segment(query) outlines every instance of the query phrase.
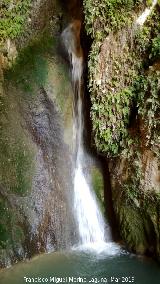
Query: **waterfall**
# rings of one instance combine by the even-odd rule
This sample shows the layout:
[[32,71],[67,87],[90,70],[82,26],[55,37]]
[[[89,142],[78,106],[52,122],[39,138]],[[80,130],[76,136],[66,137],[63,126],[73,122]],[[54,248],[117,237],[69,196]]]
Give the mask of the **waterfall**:
[[74,120],[73,133],[74,165],[74,207],[75,215],[77,220],[79,232],[79,243],[82,245],[89,245],[93,246],[99,244],[105,243],[105,240],[108,241],[110,240],[110,235],[109,228],[107,234],[107,226],[106,226],[94,193],[91,188],[86,178],[85,173],[85,157],[86,155],[84,147],[83,134],[84,130],[83,109],[83,76],[83,54],[82,49],[80,45],[80,26],[81,26],[79,21],[74,21],[64,30],[62,34],[62,38],[65,48],[68,53],[72,70],[72,81],[74,92],[73,116]]
[[147,18],[151,13],[153,9],[157,3],[157,0],[153,0],[152,5],[151,4],[150,8],[146,8],[144,12],[137,18],[136,23],[141,26],[143,26],[143,25],[145,22]]

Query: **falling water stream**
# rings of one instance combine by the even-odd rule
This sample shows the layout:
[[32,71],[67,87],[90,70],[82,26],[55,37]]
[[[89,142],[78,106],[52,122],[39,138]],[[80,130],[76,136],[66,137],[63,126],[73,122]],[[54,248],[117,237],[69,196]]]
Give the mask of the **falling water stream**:
[[93,193],[84,171],[86,159],[86,155],[83,137],[84,124],[83,117],[83,77],[83,55],[81,47],[77,43],[74,30],[80,27],[78,22],[69,25],[62,34],[62,37],[70,59],[74,96],[73,114],[74,118],[73,135],[73,158],[74,203],[74,210],[77,221],[79,233],[79,245],[73,250],[41,255],[34,258],[30,261],[24,263],[20,263],[9,268],[0,271],[0,284],[7,284],[42,283],[97,283],[123,283],[146,284],[159,284],[160,272],[158,265],[152,261],[137,257],[124,251],[112,242],[109,228],[104,221],[94,194]]
[[[64,30],[62,35],[64,43],[69,55],[72,72],[72,81],[74,92],[73,117],[74,115],[73,136],[74,167],[74,205],[75,215],[77,220],[80,238],[79,243],[82,245],[88,245],[97,248],[101,244],[105,243],[105,240],[110,241],[110,235],[108,230],[105,230],[105,223],[96,199],[94,194],[85,175],[84,169],[85,167],[85,159],[86,153],[84,147],[83,134],[84,130],[83,107],[83,67],[83,53],[79,43],[77,47],[77,33],[79,37],[80,27],[80,21],[74,21]],[[106,231],[108,232],[105,237]]]
[[[80,21],[75,21],[68,26],[63,32],[63,39],[70,58],[70,62],[72,69],[72,81],[74,89],[74,107],[73,111],[74,115],[74,121],[73,138],[75,155],[74,156],[75,161],[74,182],[74,202],[75,212],[79,228],[80,242],[83,245],[90,245],[98,250],[99,245],[111,241],[111,235],[107,224],[105,229],[105,223],[99,207],[94,194],[87,180],[83,169],[85,164],[85,153],[83,137],[84,128],[83,111],[83,95],[84,95],[82,86],[83,82],[83,53],[80,44]],[[153,0],[152,4],[150,8],[146,8],[144,12],[140,15],[136,22],[138,25],[143,25],[147,18],[149,16],[157,2],[157,0]]]
[[[102,246],[111,241],[111,235],[109,227],[105,223],[93,191],[90,185],[87,180],[84,169],[85,167],[85,160],[86,152],[84,146],[83,131],[84,133],[83,105],[83,98],[84,94],[83,89],[83,52],[80,43],[80,33],[81,25],[80,21],[76,20],[67,26],[68,27],[63,31],[62,36],[65,48],[68,53],[71,67],[72,81],[74,92],[73,117],[74,115],[73,136],[74,164],[74,203],[75,215],[77,220],[80,238],[79,243],[84,246],[88,246],[92,247],[97,250]],[[150,8],[146,8],[144,12],[140,15],[136,21],[136,24],[143,25],[147,18],[149,16],[157,2],[157,0],[153,0],[152,4]]]
[[[6,284],[43,283],[97,283],[123,283],[146,284],[159,284],[160,276],[159,266],[151,260],[137,257],[124,251],[112,242],[109,227],[105,223],[97,202],[96,198],[89,183],[84,170],[86,161],[86,154],[83,136],[84,129],[83,108],[83,53],[80,44],[79,33],[80,35],[80,21],[75,21],[68,26],[62,33],[62,37],[65,48],[68,52],[71,68],[72,81],[74,92],[73,115],[74,119],[73,132],[73,170],[74,200],[74,211],[78,226],[79,236],[79,246],[74,250],[40,255],[30,261],[24,263],[20,263],[10,268],[0,271],[0,284]],[[137,19],[137,23],[142,23],[143,22]],[[84,247],[85,251],[81,248]]]
[[143,25],[145,22],[147,18],[151,13],[153,9],[157,3],[157,0],[153,0],[152,2],[152,6],[151,4],[150,8],[146,8],[144,12],[137,18],[136,23],[137,24],[141,26],[143,26]]

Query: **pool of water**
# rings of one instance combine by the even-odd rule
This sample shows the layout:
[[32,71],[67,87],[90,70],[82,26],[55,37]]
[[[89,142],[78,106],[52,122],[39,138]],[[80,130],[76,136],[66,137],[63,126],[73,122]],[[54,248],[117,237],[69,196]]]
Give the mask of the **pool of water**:
[[122,252],[110,255],[101,251],[99,254],[92,251],[87,251],[73,250],[75,251],[44,254],[36,257],[29,261],[17,264],[12,267],[5,269],[0,272],[0,284],[13,284],[36,283],[124,283],[147,284],[160,284],[160,266],[152,260],[139,258],[134,255]]

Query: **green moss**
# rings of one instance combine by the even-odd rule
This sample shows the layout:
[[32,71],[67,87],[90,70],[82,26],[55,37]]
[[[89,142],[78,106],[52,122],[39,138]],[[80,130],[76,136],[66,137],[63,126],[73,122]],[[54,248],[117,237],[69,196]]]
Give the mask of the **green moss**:
[[150,61],[151,63],[151,58],[157,59],[159,56],[159,36],[160,30],[159,11],[159,7],[155,7],[157,8],[153,10],[150,16],[145,23],[145,24],[141,29],[137,29],[135,36],[135,41],[137,52],[140,52],[142,59],[145,63],[149,64]]
[[160,35],[158,35],[158,36],[152,39],[151,53],[150,57],[154,58],[155,60],[160,58]]
[[133,94],[129,89],[125,89],[121,92],[116,94],[109,92],[105,95],[103,95],[103,99],[106,102],[102,104],[98,99],[92,99],[92,107],[91,109],[92,119],[94,122],[93,126],[93,130],[95,134],[95,142],[98,150],[102,152],[109,153],[116,155],[119,151],[121,147],[130,146],[132,139],[128,139],[129,133],[128,135],[127,126],[129,122],[130,107],[131,101]]
[[[98,151],[103,153],[109,157],[121,154],[125,156],[130,154],[130,149],[132,144],[137,144],[137,138],[134,132],[133,136],[131,129],[131,118],[133,106],[137,111],[140,118],[146,121],[145,125],[148,132],[149,137],[153,136],[153,138],[149,138],[150,143],[157,145],[158,141],[158,135],[155,139],[155,129],[159,130],[157,115],[159,108],[159,100],[158,96],[159,90],[159,85],[158,81],[159,73],[158,69],[155,74],[149,75],[145,71],[159,59],[159,34],[160,30],[159,11],[158,6],[152,13],[142,28],[137,29],[137,31],[131,32],[131,23],[121,32],[118,31],[123,26],[116,27],[117,20],[115,15],[115,27],[117,31],[114,35],[111,31],[115,31],[110,18],[110,14],[105,14],[105,18],[103,21],[106,26],[105,20],[110,22],[108,24],[110,33],[107,41],[105,38],[107,34],[97,37],[95,32],[92,35],[94,39],[89,57],[89,88],[91,95],[91,103],[92,101],[91,114],[95,145]],[[99,33],[101,25],[95,25],[96,21],[92,22],[88,19],[85,20],[90,22],[92,28]],[[142,77],[145,82],[139,87],[136,85],[141,81]],[[108,5],[116,4],[120,1],[109,1]],[[129,14],[124,12],[126,18],[130,18]],[[103,49],[106,49],[107,54],[103,55]],[[94,6],[93,1],[88,1],[89,4]],[[100,4],[97,9],[103,9]],[[123,2],[123,10],[125,5]],[[89,27],[86,24],[86,29]],[[85,8],[89,10],[90,7]],[[114,12],[116,14],[116,7]]]
[[9,209],[8,206],[7,202],[2,198],[0,200],[0,214],[1,218],[0,223],[0,247],[5,248],[7,244],[7,243],[11,243],[11,235],[9,229],[8,231],[8,226],[10,226],[11,220],[11,214]]
[[34,89],[38,87],[41,87],[46,81],[48,70],[47,54],[52,53],[56,46],[56,42],[55,38],[52,37],[49,32],[44,32],[44,33],[30,43],[31,44],[19,52],[19,54],[15,62],[12,66],[5,74],[5,78],[20,87],[25,91],[32,93],[34,93]]
[[52,63],[50,73],[50,78],[48,79],[54,90],[54,96],[56,96],[52,99],[56,99],[56,102],[61,113],[65,113],[66,110],[67,112],[68,105],[68,101],[70,105],[72,103],[70,102],[71,96],[69,96],[69,95],[72,90],[71,88],[69,76],[69,71],[68,66],[64,65],[61,58],[57,57],[58,58],[55,57]]
[[105,210],[104,201],[104,183],[102,174],[98,168],[92,168],[91,171],[92,182],[93,188],[100,203],[101,207],[104,213]]
[[18,224],[16,224],[13,229],[12,232],[12,234],[14,242],[14,246],[17,245],[18,245],[24,241],[25,237],[23,230]]
[[155,254],[159,255],[160,251],[159,221],[160,195],[154,190],[149,189],[147,192],[143,190],[142,180],[143,180],[141,168],[139,164],[140,160],[139,161],[135,159],[130,165],[130,167],[128,170],[128,178],[124,182],[124,184],[117,184],[118,188],[114,188],[113,194],[115,213],[116,213],[119,224],[121,235],[127,244],[129,248],[139,253],[143,253],[143,254],[147,251],[153,253],[153,249]]
[[136,209],[131,206],[126,206],[125,204],[121,204],[120,213],[119,211],[120,219],[120,229],[122,237],[126,242],[127,245],[135,251],[139,253],[145,253],[147,245],[146,235],[145,232],[143,224],[143,219],[141,213]]
[[142,117],[144,125],[144,127],[147,131],[146,142],[146,146],[150,145],[150,148],[153,148],[158,147],[160,141],[159,140],[160,120],[159,122],[160,102],[159,95],[160,89],[159,82],[160,70],[155,71],[154,69],[153,71],[148,74],[143,75],[139,75],[137,79],[134,83],[134,87],[135,87],[134,91],[136,95],[136,99],[138,107],[138,112],[141,117]]
[[[135,56],[134,50],[130,50],[130,33],[125,33],[126,40],[121,52],[116,54],[113,51],[119,48],[118,41],[121,40],[121,34],[116,38],[113,47],[110,51],[110,57],[108,57],[108,61],[112,61],[111,70],[108,70],[105,83],[97,79],[100,73],[105,71],[101,71],[98,65],[98,58],[102,41],[107,36],[109,32],[121,29],[126,25],[131,25],[130,21],[133,15],[133,10],[138,8],[142,3],[142,1],[104,1],[96,6],[96,3],[92,1],[86,1],[84,5],[86,13],[86,29],[92,36],[94,40],[89,58],[89,89],[91,93],[91,103],[92,101],[91,115],[93,126],[93,132],[95,144],[98,151],[105,153],[108,156],[115,156],[121,152],[121,150],[125,149],[130,146],[133,141],[128,131],[130,111],[134,95],[132,91],[132,85],[131,85],[136,74],[135,69],[135,64],[137,64],[137,56]],[[87,13],[92,13],[91,5],[93,8],[93,19],[89,18]],[[123,11],[120,13],[119,8]],[[89,29],[91,25],[92,30]],[[113,39],[111,35],[111,42]]]
[[134,15],[133,11],[141,6],[142,6],[143,2],[142,0],[105,0],[101,1],[95,0],[96,1],[90,0],[85,0],[83,2],[85,14],[85,20],[87,33],[89,34],[94,38],[98,39],[99,38],[103,38],[111,31],[118,31],[116,30],[125,27],[127,23],[128,24],[130,23],[131,19]]
[[1,137],[0,144],[1,151],[0,154],[0,183],[4,186],[9,190],[13,192],[15,192],[21,195],[25,194],[30,190],[31,186],[31,179],[33,168],[32,154],[22,139],[18,139],[14,137],[14,139],[8,132],[8,135],[3,134]]
[[15,247],[17,244],[22,242],[23,240],[24,242],[24,236],[22,228],[17,224],[18,220],[15,212],[5,198],[1,197],[0,200],[0,217],[1,215],[0,224],[0,248],[3,249],[8,249],[13,246]]
[[148,190],[144,189],[143,181],[144,179],[143,174],[142,155],[135,153],[131,161],[126,161],[127,167],[127,172],[126,176],[127,178],[123,180],[123,184],[119,184],[115,185],[119,188],[114,188],[114,195],[113,197],[115,204],[114,204],[121,231],[122,238],[127,242],[128,246],[137,252],[144,253],[146,250],[156,254],[159,255],[160,253],[160,245],[159,222],[160,214],[159,216],[160,202],[160,194],[156,190],[156,188],[152,188],[148,186]]
[[[32,149],[30,149],[24,134],[20,126],[16,113],[13,114],[11,108],[12,104],[12,100],[10,100],[10,105],[8,102],[8,97],[1,93],[0,98],[0,150],[1,148],[0,155],[0,184],[4,186],[8,191],[15,192],[21,195],[25,194],[30,190],[31,186],[31,180],[33,168],[33,156]],[[15,136],[15,130],[19,134]],[[14,116],[14,119],[11,118]]]
[[146,188],[146,184],[144,184],[144,153],[149,149],[158,156],[159,154],[159,133],[160,129],[159,122],[160,102],[159,98],[160,90],[159,79],[160,75],[159,54],[160,13],[158,4],[143,26],[136,29],[134,25],[132,25],[133,19],[146,4],[150,7],[151,1],[137,1],[102,1],[98,4],[95,0],[84,1],[86,28],[88,35],[89,33],[93,40],[89,57],[89,88],[91,99],[91,115],[93,130],[93,137],[97,150],[109,157],[119,156],[114,162],[120,161],[121,168],[119,169],[121,177],[117,177],[117,169],[114,174],[111,171],[114,207],[122,237],[131,249],[140,253],[149,252],[159,255],[160,250],[159,239],[159,217],[160,200],[155,188],[151,188],[151,184]]
[[159,8],[152,13],[152,16],[148,20],[145,27],[137,34],[135,39],[137,48],[137,52],[141,52],[142,62],[141,69],[139,69],[137,75],[134,80],[132,85],[134,90],[133,91],[135,95],[137,105],[138,113],[143,121],[144,127],[146,134],[146,146],[149,146],[154,152],[155,150],[157,155],[158,153],[157,149],[159,144],[159,135],[160,125],[158,117],[158,114],[160,110],[160,101],[159,96],[160,88],[159,84],[160,68],[159,64],[160,56],[160,39],[159,35],[160,31]]
[[12,0],[14,1],[8,0],[2,0],[0,4],[0,19],[1,17],[0,26],[0,44],[1,44],[8,38],[14,39],[15,38],[21,33],[26,22],[27,17],[29,13],[29,9],[32,1],[30,0]]

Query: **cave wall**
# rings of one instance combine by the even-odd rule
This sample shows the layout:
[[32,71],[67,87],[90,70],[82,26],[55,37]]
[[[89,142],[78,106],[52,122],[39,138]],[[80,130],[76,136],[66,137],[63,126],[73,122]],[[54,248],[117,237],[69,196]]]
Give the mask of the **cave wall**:
[[159,78],[160,72],[159,64],[160,60],[160,51],[159,47],[160,39],[160,7],[158,3],[142,27],[136,24],[136,20],[149,3],[144,1],[101,1],[84,0],[85,25],[87,34],[92,40],[91,48],[88,59],[89,79],[88,88],[90,93],[91,103],[92,137],[93,145],[99,154],[104,156],[109,167],[112,195],[112,200],[119,230],[122,238],[125,242],[130,250],[143,254],[145,253],[159,257],[160,253],[160,178],[160,142],[159,138],[160,130],[159,124],[160,86]]
[[[1,31],[2,35],[0,45],[0,153],[0,212],[1,216],[0,223],[0,266],[4,267],[23,259],[29,258],[38,253],[70,247],[74,241],[76,232],[72,209],[72,189],[71,178],[72,162],[71,158],[72,144],[72,103],[73,95],[69,67],[63,53],[60,37],[63,27],[71,20],[68,10],[74,9],[63,5],[62,1],[40,1],[14,1],[9,16],[4,15],[8,7],[3,0],[0,7],[3,15]],[[5,25],[8,16],[12,24],[18,33],[10,33]],[[19,9],[19,2],[23,2],[20,12]],[[17,16],[21,17],[20,24]]]

